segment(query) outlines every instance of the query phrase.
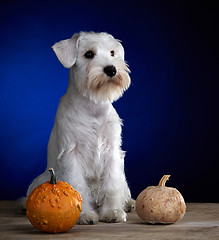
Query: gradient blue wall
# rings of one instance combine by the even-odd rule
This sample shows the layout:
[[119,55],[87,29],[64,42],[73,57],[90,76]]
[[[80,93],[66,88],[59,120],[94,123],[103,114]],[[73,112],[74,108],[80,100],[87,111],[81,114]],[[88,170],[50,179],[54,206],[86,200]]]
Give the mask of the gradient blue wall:
[[132,85],[122,98],[114,104],[120,116],[124,120],[123,137],[123,149],[127,151],[125,167],[128,181],[134,198],[147,186],[157,184],[163,174],[172,174],[168,185],[179,189],[187,201],[218,201],[218,193],[206,186],[218,187],[216,180],[218,173],[216,169],[216,160],[218,160],[218,124],[217,117],[218,106],[216,101],[218,80],[215,49],[216,45],[216,7],[201,1],[148,1],[89,1],[77,0],[43,1],[1,1],[0,6],[0,25],[1,29],[0,48],[0,108],[1,112],[0,119],[1,130],[0,135],[0,178],[1,188],[0,199],[15,199],[24,195],[30,182],[39,174],[43,172],[46,166],[46,149],[60,97],[65,93],[68,82],[68,70],[61,66],[51,48],[55,42],[71,37],[74,33],[82,30],[105,31],[122,40],[126,53],[126,59],[130,66],[131,71]]

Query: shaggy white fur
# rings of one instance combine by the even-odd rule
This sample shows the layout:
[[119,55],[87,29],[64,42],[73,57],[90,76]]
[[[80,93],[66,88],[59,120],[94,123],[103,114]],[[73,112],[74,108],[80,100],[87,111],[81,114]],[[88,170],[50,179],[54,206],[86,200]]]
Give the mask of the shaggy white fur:
[[47,181],[49,178],[48,168],[54,168],[58,180],[65,181],[72,185],[82,196],[83,201],[81,214],[78,223],[83,224],[93,224],[99,221],[112,222],[126,221],[126,215],[125,211],[133,207],[133,201],[126,180],[124,172],[124,158],[125,154],[121,149],[121,127],[122,123],[116,111],[112,106],[112,102],[118,99],[129,86],[130,84],[129,70],[124,60],[124,50],[120,42],[107,33],[82,32],[75,35],[71,38],[57,43],[52,47],[61,63],[67,68],[70,68],[70,75],[69,85],[66,94],[61,98],[48,145],[48,152],[47,167],[46,171],[35,179],[28,189],[27,197],[35,187]]

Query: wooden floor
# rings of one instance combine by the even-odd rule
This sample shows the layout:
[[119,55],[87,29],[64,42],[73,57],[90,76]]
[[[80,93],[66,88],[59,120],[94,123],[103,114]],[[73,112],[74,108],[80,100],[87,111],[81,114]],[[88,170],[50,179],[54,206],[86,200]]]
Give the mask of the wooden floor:
[[128,221],[125,223],[113,223],[115,224],[100,223],[96,225],[75,225],[69,232],[57,234],[53,234],[43,233],[33,228],[26,217],[26,216],[17,214],[15,208],[15,202],[11,201],[2,201],[0,204],[0,239],[13,239],[17,240],[21,239],[25,240],[26,239],[30,240],[35,239],[74,239],[81,240],[90,239],[113,240],[120,239],[157,240],[168,240],[172,239],[177,240],[209,240],[219,240],[219,204],[215,203],[187,203],[187,212],[183,219],[174,224],[168,225],[150,225],[143,222],[139,219],[135,212],[128,215]]

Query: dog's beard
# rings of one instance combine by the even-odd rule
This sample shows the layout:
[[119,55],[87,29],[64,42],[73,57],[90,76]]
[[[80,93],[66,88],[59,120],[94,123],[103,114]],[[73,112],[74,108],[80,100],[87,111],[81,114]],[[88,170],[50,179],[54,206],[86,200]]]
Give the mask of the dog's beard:
[[93,68],[87,67],[87,79],[86,79],[84,88],[88,90],[84,93],[88,97],[95,102],[104,102],[108,101],[112,102],[117,100],[118,98],[122,96],[125,90],[129,87],[130,83],[130,78],[128,74],[129,70],[127,66],[128,65],[123,64],[122,68],[117,67],[117,71],[116,75],[112,77],[113,78],[107,76],[103,71],[103,67],[91,67]]

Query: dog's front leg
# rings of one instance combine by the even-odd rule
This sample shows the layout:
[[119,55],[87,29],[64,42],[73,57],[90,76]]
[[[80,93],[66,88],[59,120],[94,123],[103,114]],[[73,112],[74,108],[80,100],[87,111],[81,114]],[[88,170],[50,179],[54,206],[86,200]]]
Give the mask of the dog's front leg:
[[95,224],[99,222],[99,217],[98,215],[94,210],[91,204],[92,202],[90,191],[89,187],[87,185],[82,165],[83,159],[78,153],[76,148],[74,145],[70,145],[59,157],[58,163],[59,167],[59,171],[60,176],[64,176],[64,180],[66,181],[71,185],[81,194],[83,202],[82,203],[82,211],[79,219],[77,223],[80,224]]
[[104,180],[104,181],[102,189],[102,193],[103,197],[101,206],[99,214],[100,218],[100,221],[107,222],[126,222],[127,216],[123,208],[124,208],[124,188],[127,186],[125,177],[124,173],[123,160],[124,162],[120,149],[115,149],[111,151],[110,152],[110,156],[109,154],[107,161],[106,159],[107,165],[105,169]]

